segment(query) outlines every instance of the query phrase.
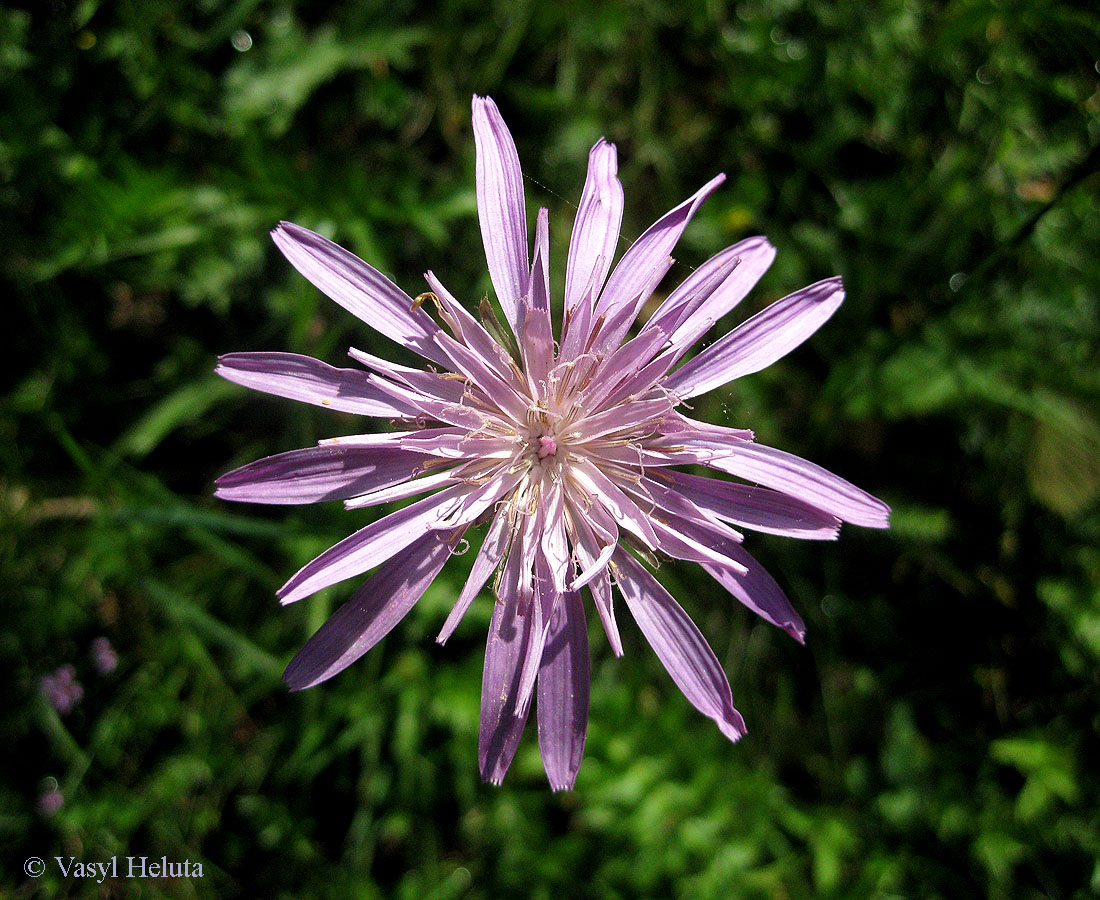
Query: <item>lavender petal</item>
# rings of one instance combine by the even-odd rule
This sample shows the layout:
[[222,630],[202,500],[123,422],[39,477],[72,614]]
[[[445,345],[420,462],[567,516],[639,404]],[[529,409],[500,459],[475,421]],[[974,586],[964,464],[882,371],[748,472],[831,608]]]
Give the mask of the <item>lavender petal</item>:
[[742,573],[725,567],[704,563],[703,568],[743,604],[769,622],[785,631],[801,643],[805,642],[806,629],[803,621],[775,580],[749,553],[739,546],[728,547],[729,554],[746,570]]
[[573,591],[564,594],[552,615],[537,684],[537,718],[539,747],[545,770],[553,791],[572,789],[582,761],[587,727],[590,673],[589,650],[584,611],[579,592]]
[[[566,276],[565,309],[573,312],[583,301],[591,307],[594,295],[598,295],[610,268],[617,247],[624,205],[622,186],[617,177],[617,157],[615,145],[600,139],[592,149],[589,156],[588,173],[571,234]],[[563,359],[573,359],[580,351],[580,345],[587,334],[587,327],[563,335]],[[575,311],[572,318],[576,321]]]
[[395,485],[372,490],[345,500],[345,508],[349,510],[366,508],[405,499],[442,487],[458,483],[461,479],[451,470],[424,475]]
[[497,512],[488,533],[483,541],[468,578],[458,598],[435,641],[443,645],[452,634],[476,596],[497,568],[507,548],[511,535],[511,530],[508,526],[508,516],[506,508]]
[[430,269],[425,275],[428,284],[436,294],[444,311],[453,321],[457,329],[456,338],[468,347],[503,380],[509,383],[514,388],[522,388],[522,382],[513,369],[513,360],[507,351],[503,349],[481,323],[464,308],[442,284]]
[[619,588],[643,634],[685,697],[701,712],[715,721],[722,733],[735,742],[746,733],[744,721],[733,705],[729,683],[715,655],[689,616],[648,571],[621,547],[614,557]]
[[353,369],[339,369],[307,356],[282,352],[240,352],[222,355],[214,372],[230,381],[251,389],[340,411],[369,416],[405,418],[416,416],[415,410],[372,385],[368,373]]
[[720,174],[705,185],[691,197],[667,213],[642,234],[626,252],[610,276],[596,306],[596,315],[605,315],[609,319],[624,305],[633,304],[636,311],[648,296],[638,296],[646,285],[648,273],[669,256],[691,218],[703,201],[723,183],[725,176]]
[[534,546],[535,554],[534,596],[526,605],[525,613],[531,620],[532,635],[525,649],[518,688],[514,715],[525,719],[528,714],[551,622],[552,612],[558,602],[559,596],[553,589],[546,564],[533,536],[528,536],[527,546]]
[[482,98],[475,95],[473,99],[473,123],[476,151],[476,188],[479,219],[489,271],[500,304],[517,337],[522,337],[519,299],[526,295],[530,272],[526,215],[521,167],[516,147],[495,103],[487,97]]
[[352,497],[408,481],[429,457],[401,449],[393,445],[380,445],[372,447],[353,447],[329,446],[290,451],[261,459],[229,472],[217,479],[215,496],[225,500],[271,504],[304,504]]
[[372,523],[325,551],[298,571],[276,594],[285,605],[310,595],[323,588],[360,574],[400,553],[421,537],[437,523],[442,509],[449,509],[452,503],[470,490],[466,485],[460,484],[440,491]]
[[804,539],[833,540],[839,536],[840,522],[836,517],[785,493],[753,485],[745,485],[713,478],[702,477],[669,469],[658,477],[671,481],[671,488],[703,510],[735,525],[763,532]]
[[689,315],[682,319],[673,334],[673,341],[678,343],[681,334],[695,329],[698,320],[716,321],[729,312],[744,299],[771,265],[776,255],[776,250],[765,237],[751,237],[723,251],[701,266],[669,297],[671,303],[680,291],[686,292],[692,279],[699,277],[726,254],[738,260],[736,268]]
[[283,677],[291,690],[300,690],[311,687],[337,674],[366,653],[400,621],[420,598],[449,558],[451,550],[449,542],[436,534],[428,534],[416,541],[398,558],[387,561],[365,582],[349,601],[339,608],[306,643],[288,665]]
[[436,341],[452,361],[452,368],[464,376],[483,391],[501,411],[506,413],[516,421],[524,421],[530,401],[517,391],[509,381],[500,377],[482,356],[442,332],[436,336]]
[[523,338],[520,343],[528,380],[533,393],[541,398],[546,396],[549,372],[553,361],[554,343],[550,306],[548,258],[548,239],[546,209],[540,209],[536,231],[536,247],[532,265],[529,294],[529,306],[523,315]]
[[412,299],[383,275],[351,253],[320,235],[292,223],[282,222],[272,233],[273,240],[294,267],[308,280],[329,297],[381,333],[432,361],[446,366],[446,358],[430,340],[439,328],[423,310],[413,308]]
[[842,478],[815,464],[789,453],[757,443],[729,444],[703,436],[680,437],[684,443],[695,449],[714,451],[714,456],[703,464],[788,494],[844,521],[870,528],[887,528],[890,510],[886,504]]
[[[426,397],[449,403],[461,403],[465,386],[462,381],[445,377],[440,373],[402,366],[388,361],[353,347],[347,351],[350,357],[371,369],[385,380],[398,383]],[[391,403],[395,402],[390,395],[382,392],[383,396]],[[418,413],[410,407],[413,417]],[[377,385],[371,384],[373,390],[378,390]]]
[[789,353],[812,335],[840,306],[845,297],[840,278],[830,278],[812,285],[773,303],[700,353],[666,379],[663,386],[684,400],[706,392],[737,378],[759,371]]
[[742,262],[735,252],[735,247],[729,247],[712,257],[688,276],[658,307],[645,324],[643,331],[657,326],[670,334],[676,332],[681,325],[689,320],[736,271]]
[[526,715],[516,715],[519,683],[528,645],[533,638],[532,617],[519,615],[517,597],[510,593],[495,604],[489,630],[484,662],[479,735],[479,766],[482,779],[495,785],[502,782],[516,751],[526,720]]

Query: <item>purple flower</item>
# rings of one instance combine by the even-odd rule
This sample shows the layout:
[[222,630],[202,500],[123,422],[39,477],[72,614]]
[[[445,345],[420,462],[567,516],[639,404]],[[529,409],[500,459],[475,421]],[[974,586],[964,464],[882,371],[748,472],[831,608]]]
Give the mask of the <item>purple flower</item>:
[[64,796],[53,779],[49,779],[51,783],[47,788],[39,797],[36,806],[40,815],[47,818],[51,817],[57,813],[64,805]]
[[62,716],[68,714],[83,697],[84,691],[82,686],[76,679],[74,666],[70,664],[64,664],[52,673],[40,678],[40,688],[51,704]]
[[118,655],[107,637],[99,636],[92,641],[89,652],[94,666],[99,673],[105,675],[114,671],[118,664]]
[[[857,487],[803,459],[754,442],[752,432],[695,421],[683,412],[684,401],[764,368],[802,343],[836,311],[844,295],[839,277],[823,280],[772,304],[680,366],[694,343],[748,294],[776,253],[764,238],[750,238],[722,251],[694,271],[632,335],[633,323],[673,263],[669,254],[697,208],[725,179],[719,175],[649,228],[612,268],[624,206],[614,145],[600,140],[593,149],[568,252],[563,313],[556,330],[550,301],[547,212],[540,209],[530,252],[522,176],[515,145],[493,101],[473,98],[478,212],[491,279],[507,324],[500,323],[486,300],[475,318],[428,272],[429,291],[413,299],[362,260],[306,228],[283,222],[272,234],[279,249],[308,280],[360,319],[432,363],[425,370],[394,364],[354,348],[348,352],[362,368],[336,369],[312,358],[274,351],[223,355],[216,370],[227,379],[257,390],[360,415],[398,421],[399,430],[337,438],[254,462],[218,479],[217,495],[228,500],[293,504],[340,499],[352,510],[424,495],[341,541],[302,568],[277,593],[287,604],[374,568],[363,585],[302,648],[283,676],[292,690],[305,689],[331,677],[363,655],[402,619],[476,525],[489,525],[468,580],[437,640],[445,642],[491,576],[495,598],[484,663],[479,753],[482,778],[499,784],[511,761],[535,697],[541,757],[553,789],[571,788],[581,763],[589,701],[589,655],[582,589],[587,589],[615,655],[623,654],[612,596],[616,587],[644,635],[688,700],[734,741],[746,732],[720,664],[692,620],[623,543],[648,560],[660,555],[699,562],[724,590],[802,642],[805,626],[776,583],[742,547],[742,528],[808,539],[835,539],[841,522],[886,528],[889,508]],[[680,468],[701,465],[742,480],[699,477]]]

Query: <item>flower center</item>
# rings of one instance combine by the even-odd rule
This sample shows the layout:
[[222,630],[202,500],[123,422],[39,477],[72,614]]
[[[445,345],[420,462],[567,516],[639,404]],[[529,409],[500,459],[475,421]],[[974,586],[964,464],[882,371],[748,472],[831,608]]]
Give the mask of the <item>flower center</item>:
[[554,437],[549,435],[543,435],[538,438],[537,453],[538,458],[542,460],[549,456],[554,456],[557,452],[557,443]]

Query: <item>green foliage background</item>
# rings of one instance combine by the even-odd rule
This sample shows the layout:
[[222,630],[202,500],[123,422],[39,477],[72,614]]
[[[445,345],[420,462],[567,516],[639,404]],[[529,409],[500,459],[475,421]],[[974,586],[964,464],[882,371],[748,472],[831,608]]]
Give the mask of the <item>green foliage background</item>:
[[[6,752],[0,784],[0,897],[543,898],[1084,898],[1100,896],[1100,201],[1100,25],[1095,9],[1047,0],[944,0],[538,3],[527,0],[295,3],[288,0],[50,0],[0,9],[0,266],[10,330],[0,412],[0,660],[7,679],[0,721]],[[617,143],[628,203],[623,234],[630,239],[719,170],[730,176],[684,236],[675,276],[746,234],[767,233],[780,256],[740,315],[822,276],[843,274],[849,298],[831,323],[787,360],[699,402],[700,417],[755,428],[760,439],[814,459],[892,503],[895,527],[883,534],[850,529],[827,547],[753,535],[748,545],[788,590],[810,626],[805,649],[733,604],[693,568],[666,564],[659,575],[692,613],[725,664],[750,735],[733,747],[680,696],[636,631],[627,626],[625,659],[615,660],[595,630],[590,737],[576,792],[549,793],[530,732],[502,789],[478,783],[475,738],[487,599],[442,650],[432,640],[464,575],[457,559],[400,628],[358,665],[317,690],[289,696],[278,678],[285,663],[349,587],[280,610],[273,590],[303,562],[365,520],[336,508],[277,509],[228,506],[209,497],[217,473],[362,424],[220,383],[211,372],[216,354],[233,350],[288,349],[340,363],[348,343],[391,356],[394,350],[296,276],[266,237],[280,218],[325,231],[416,293],[429,266],[468,302],[489,290],[475,215],[469,100],[474,91],[496,98],[520,146],[530,203],[550,206],[557,283],[589,146],[602,134]],[[66,881],[51,857],[103,860],[117,853],[203,862],[202,880]],[[39,678],[72,662],[87,693],[63,718],[41,696]],[[118,670],[97,676],[87,649],[102,634],[119,650]],[[66,802],[49,817],[36,804],[55,781]],[[43,878],[24,877],[24,858],[52,860]]]

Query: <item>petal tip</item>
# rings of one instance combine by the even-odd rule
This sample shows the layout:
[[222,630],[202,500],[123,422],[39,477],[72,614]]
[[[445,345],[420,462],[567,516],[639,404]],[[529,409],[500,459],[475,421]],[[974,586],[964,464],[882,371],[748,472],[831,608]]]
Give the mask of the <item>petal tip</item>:
[[296,656],[287,666],[282,675],[282,679],[290,692],[299,692],[311,686],[306,678],[302,677]]
[[276,227],[271,230],[270,234],[273,240],[278,244],[280,240],[293,239],[296,237],[295,232],[306,231],[300,226],[298,226],[291,222],[285,220],[281,220]]
[[720,730],[730,741],[735,743],[747,734],[747,730],[744,720],[738,711],[734,709],[730,709],[726,718],[717,721]]

